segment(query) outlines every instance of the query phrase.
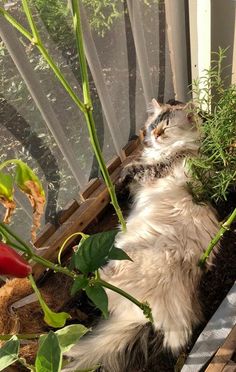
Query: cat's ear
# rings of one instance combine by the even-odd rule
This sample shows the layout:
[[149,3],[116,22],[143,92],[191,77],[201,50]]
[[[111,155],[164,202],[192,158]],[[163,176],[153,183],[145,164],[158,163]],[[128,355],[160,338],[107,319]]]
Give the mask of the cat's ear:
[[151,102],[148,107],[147,111],[152,114],[159,115],[159,114],[162,110],[161,105],[156,101],[157,100],[153,98]]

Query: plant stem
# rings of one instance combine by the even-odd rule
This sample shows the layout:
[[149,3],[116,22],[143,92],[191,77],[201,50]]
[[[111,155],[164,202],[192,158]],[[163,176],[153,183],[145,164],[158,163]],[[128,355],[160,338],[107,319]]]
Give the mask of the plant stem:
[[74,31],[75,33],[76,45],[78,52],[81,71],[82,85],[83,90],[84,104],[87,105],[92,106],[90,93],[87,66],[84,50],[83,38],[82,33],[81,21],[79,5],[79,1],[77,0],[71,0],[72,11],[73,21]]
[[[78,275],[74,272],[65,267],[54,263],[34,253],[31,248],[14,233],[2,223],[0,223],[0,231],[7,232],[7,234],[21,244],[24,248],[20,247],[16,244],[12,244],[15,248],[27,253],[29,258],[35,262],[36,262],[55,272],[58,272],[68,276],[75,280]],[[153,323],[153,320],[150,306],[146,303],[142,303],[136,299],[132,296],[121,289],[101,279],[98,271],[97,270],[95,278],[90,279],[90,283],[97,283],[104,287],[109,289],[117,293],[131,301],[141,309],[146,317]],[[34,290],[37,293],[36,285],[32,276],[30,274],[29,279]],[[83,232],[82,235],[87,236],[83,234]]]
[[33,37],[23,26],[19,23],[6,11],[1,7],[0,8],[0,14],[15,28],[22,34],[30,41],[32,41]]
[[63,250],[65,246],[71,238],[75,237],[76,236],[81,236],[81,237],[83,241],[87,239],[90,236],[86,234],[81,232],[77,232],[75,233],[74,233],[67,238],[63,243],[60,248],[59,252],[58,253],[58,262],[61,266],[61,255]]
[[47,260],[44,258],[33,253],[31,258],[33,261],[38,263],[44,266],[49,269],[53,270],[53,271],[61,273],[66,275],[74,279],[75,279],[77,275],[72,271],[71,271],[65,267],[60,266],[62,265],[55,264],[48,260]]
[[74,29],[75,33],[77,50],[78,50],[80,64],[81,68],[81,72],[83,89],[83,93],[85,109],[84,113],[88,129],[91,144],[97,160],[106,185],[111,198],[111,202],[115,210],[122,227],[122,231],[126,231],[126,224],[122,213],[118,203],[116,195],[114,186],[112,182],[108,171],[106,167],[101,148],[99,143],[95,125],[93,116],[92,111],[92,106],[90,94],[89,85],[87,66],[84,50],[81,22],[80,11],[78,3],[78,0],[71,0],[73,20]]
[[28,5],[27,0],[22,0],[22,2],[23,8],[29,24],[32,31],[33,36],[34,40],[34,43],[37,43],[41,41],[40,38],[37,28],[35,24],[30,10]]
[[84,112],[84,105],[75,93],[65,78],[62,73],[48,53],[43,44],[40,38],[29,7],[28,4],[28,0],[22,0],[24,8],[25,13],[33,34],[33,36],[22,26],[2,8],[0,8],[0,12],[11,24],[37,47],[43,56],[44,58],[51,68],[64,88],[82,112]]
[[116,195],[114,186],[112,182],[104,161],[99,143],[97,136],[95,125],[92,113],[91,108],[86,107],[86,110],[84,114],[85,116],[88,129],[91,143],[97,160],[101,171],[104,178],[105,183],[108,189],[109,195],[110,193],[111,203],[115,210],[122,227],[122,230],[125,231],[126,229],[126,224],[121,210],[118,203]]
[[217,233],[211,241],[209,245],[204,253],[201,257],[198,264],[200,267],[204,266],[205,263],[211,252],[215,246],[219,241],[222,237],[226,231],[228,231],[231,225],[234,221],[236,218],[236,207],[229,217],[226,221],[221,227]]
[[10,245],[11,245],[17,249],[25,253],[27,253],[29,259],[32,259],[33,261],[38,263],[54,271],[59,272],[66,275],[72,277],[70,278],[75,278],[76,274],[65,267],[63,267],[60,265],[55,264],[52,262],[34,253],[30,247],[14,233],[2,223],[0,223],[0,232],[1,230],[4,236],[4,233],[7,233],[7,237],[9,236],[8,235],[13,238],[23,246],[21,247],[7,239],[9,244]]
[[82,112],[86,111],[84,105],[75,93],[63,75],[60,70],[56,65],[51,57],[41,42],[38,44],[36,44],[36,45],[46,61],[49,65],[66,91],[72,99]]
[[128,300],[132,302],[141,309],[146,317],[153,323],[153,319],[150,306],[149,306],[147,302],[143,303],[139,301],[135,298],[126,292],[119,288],[103,280],[99,277],[95,278],[93,278],[92,281],[99,284],[104,287],[113,291],[128,299]]
[[[11,230],[7,227],[6,226],[4,223],[0,223],[0,231],[2,231],[4,235],[4,233],[6,233],[12,237],[22,246],[22,248],[17,245],[16,248],[26,253],[31,257],[32,255],[32,251],[30,247],[16,234]],[[13,244],[14,246],[14,243]]]

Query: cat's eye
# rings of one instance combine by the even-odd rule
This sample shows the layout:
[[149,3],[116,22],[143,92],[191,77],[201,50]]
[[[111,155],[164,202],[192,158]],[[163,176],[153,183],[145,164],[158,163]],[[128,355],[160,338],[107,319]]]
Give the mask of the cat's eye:
[[170,125],[169,124],[169,118],[167,118],[166,122],[166,126]]

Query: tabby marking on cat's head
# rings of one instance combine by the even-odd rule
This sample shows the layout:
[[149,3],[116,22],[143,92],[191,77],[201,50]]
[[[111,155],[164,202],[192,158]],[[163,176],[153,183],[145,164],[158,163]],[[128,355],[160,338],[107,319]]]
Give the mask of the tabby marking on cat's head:
[[184,143],[188,142],[192,142],[200,139],[200,134],[198,130],[198,122],[194,113],[193,106],[190,104],[185,105],[181,104],[173,106],[166,104],[161,105],[153,98],[151,106],[148,111],[151,113],[145,125],[145,135],[144,142],[147,146],[152,147],[159,149],[163,146],[167,145],[168,146],[180,141]]

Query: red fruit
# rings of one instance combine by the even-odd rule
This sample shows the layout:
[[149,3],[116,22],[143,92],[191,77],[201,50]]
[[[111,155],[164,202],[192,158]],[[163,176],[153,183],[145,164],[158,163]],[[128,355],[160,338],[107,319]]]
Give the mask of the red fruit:
[[32,268],[26,260],[21,256],[12,248],[6,244],[2,242],[0,242],[0,275],[4,275],[13,277],[22,278],[27,277],[32,272]]

